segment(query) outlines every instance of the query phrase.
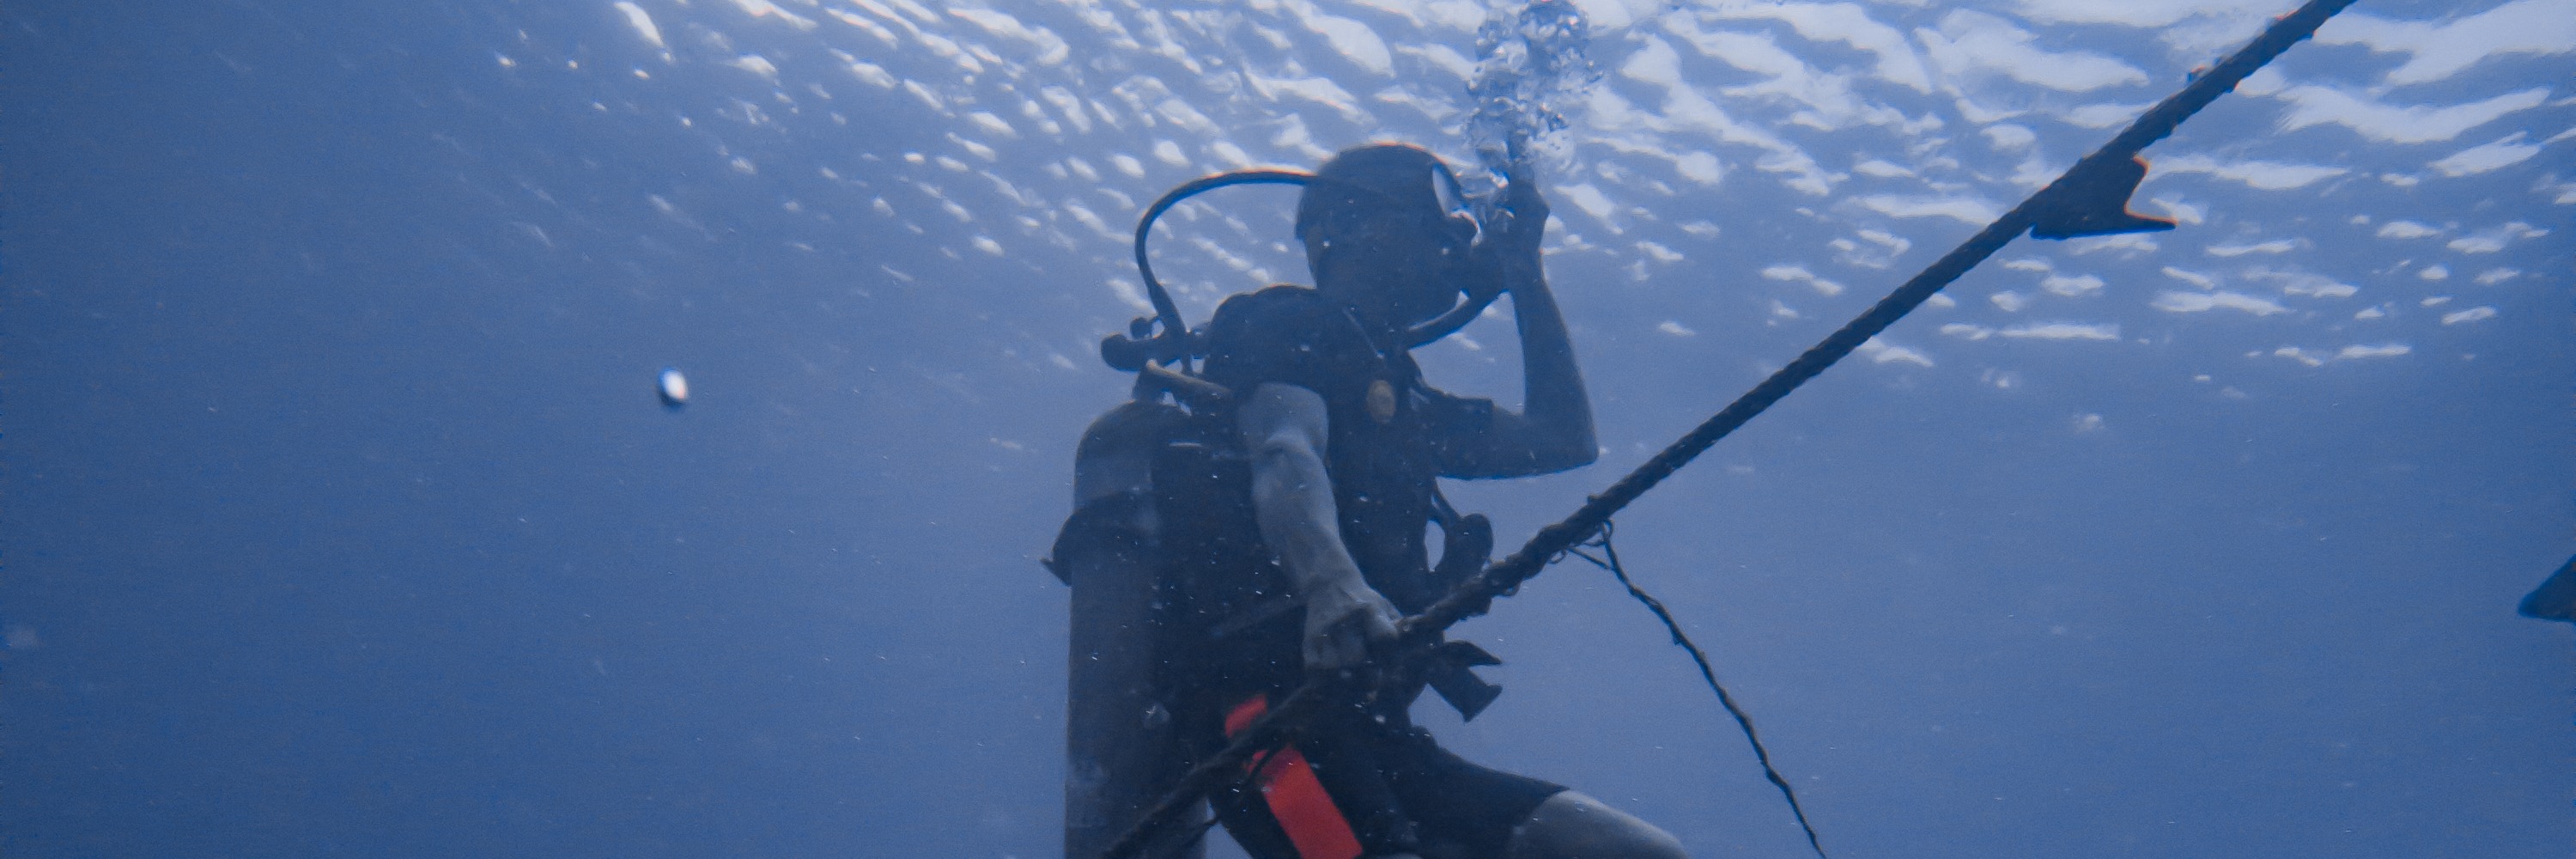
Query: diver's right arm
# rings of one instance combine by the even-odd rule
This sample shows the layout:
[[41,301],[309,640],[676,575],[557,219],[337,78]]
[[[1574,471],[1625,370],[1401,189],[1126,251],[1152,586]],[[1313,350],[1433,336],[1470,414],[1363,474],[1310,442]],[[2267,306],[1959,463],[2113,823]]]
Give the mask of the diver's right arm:
[[1308,670],[1350,668],[1367,661],[1369,641],[1392,638],[1399,615],[1388,601],[1370,587],[1340,537],[1336,504],[1322,454],[1327,439],[1328,421],[1324,400],[1307,388],[1279,383],[1263,383],[1237,405],[1238,436],[1250,457],[1253,503],[1261,536],[1279,557],[1307,610],[1303,655]]

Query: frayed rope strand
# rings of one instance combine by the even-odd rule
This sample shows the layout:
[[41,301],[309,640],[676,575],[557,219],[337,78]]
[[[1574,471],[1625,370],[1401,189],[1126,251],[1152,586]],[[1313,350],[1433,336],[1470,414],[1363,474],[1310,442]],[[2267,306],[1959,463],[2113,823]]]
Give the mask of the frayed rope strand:
[[1596,557],[1579,549],[1567,550],[1573,555],[1611,572],[1631,596],[1647,607],[1667,628],[1674,643],[1688,652],[1707,684],[1715,693],[1724,709],[1734,718],[1755,754],[1768,780],[1783,796],[1819,859],[1827,859],[1818,837],[1792,787],[1777,770],[1749,717],[1717,679],[1705,653],[1686,636],[1669,610],[1660,601],[1637,586],[1626,573],[1611,542],[1612,524],[1606,520],[1596,537],[1579,545],[1600,548],[1604,557]]

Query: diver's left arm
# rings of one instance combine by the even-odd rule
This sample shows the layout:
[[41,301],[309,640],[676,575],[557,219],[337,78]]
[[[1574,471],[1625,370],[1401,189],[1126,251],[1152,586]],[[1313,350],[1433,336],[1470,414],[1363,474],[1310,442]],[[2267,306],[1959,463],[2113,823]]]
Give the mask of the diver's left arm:
[[1483,251],[1494,255],[1489,272],[1511,296],[1521,348],[1524,378],[1524,409],[1520,414],[1496,408],[1489,432],[1464,451],[1453,477],[1506,477],[1562,471],[1594,462],[1598,451],[1588,394],[1576,362],[1564,320],[1545,279],[1540,247],[1549,209],[1533,178],[1516,169],[1506,192],[1505,206],[1513,216]]

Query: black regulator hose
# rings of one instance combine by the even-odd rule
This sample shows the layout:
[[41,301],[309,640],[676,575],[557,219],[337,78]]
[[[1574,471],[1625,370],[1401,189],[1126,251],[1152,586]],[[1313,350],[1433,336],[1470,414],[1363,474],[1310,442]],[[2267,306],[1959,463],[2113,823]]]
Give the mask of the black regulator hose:
[[1177,186],[1153,202],[1140,218],[1133,242],[1133,254],[1148,298],[1160,323],[1160,332],[1131,331],[1129,336],[1112,335],[1102,346],[1103,357],[1115,368],[1132,371],[1140,369],[1144,360],[1170,361],[1187,357],[1189,329],[1171,296],[1152,271],[1147,245],[1152,227],[1163,213],[1189,197],[1218,188],[1250,184],[1277,184],[1303,186],[1314,180],[1313,174],[1290,170],[1270,169],[1238,171],[1205,177]]
[[[1319,180],[1313,173],[1283,169],[1252,169],[1207,176],[1175,187],[1153,202],[1141,216],[1133,241],[1134,258],[1160,330],[1150,330],[1143,319],[1125,335],[1112,334],[1102,342],[1102,359],[1115,368],[1136,373],[1147,361],[1166,362],[1185,359],[1192,354],[1191,331],[1169,293],[1153,272],[1147,247],[1153,226],[1165,212],[1188,198],[1207,191],[1239,185],[1264,184],[1305,186]],[[1404,348],[1419,347],[1445,337],[1468,324],[1500,297],[1500,290],[1465,289],[1466,299],[1438,318],[1408,331]]]

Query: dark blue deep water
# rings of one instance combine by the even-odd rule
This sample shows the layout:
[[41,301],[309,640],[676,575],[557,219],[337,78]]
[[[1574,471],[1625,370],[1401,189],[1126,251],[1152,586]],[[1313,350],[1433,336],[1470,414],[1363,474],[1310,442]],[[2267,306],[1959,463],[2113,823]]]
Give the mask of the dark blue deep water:
[[[0,8],[0,852],[12,857],[1053,856],[1060,822],[1066,591],[1037,565],[1066,510],[1075,435],[1128,387],[1089,350],[1137,312],[1124,240],[1143,200],[1240,162],[1300,166],[1369,139],[1411,140],[1460,157],[1459,107],[1482,4],[1425,0],[1028,0],[936,6],[889,0],[426,0],[419,2],[38,0]],[[2146,241],[2019,242],[1621,516],[1622,556],[1713,655],[1838,857],[2565,857],[2576,840],[2576,650],[2567,627],[2515,617],[2513,603],[2576,549],[2576,337],[2576,7],[2565,0],[2366,1],[2160,145],[2137,207],[2186,222]],[[2024,0],[1985,5],[1592,2],[1602,76],[1546,170],[1560,221],[1549,267],[1597,400],[1603,462],[1559,477],[1452,488],[1515,545],[1972,232],[2290,4]],[[1462,631],[1506,658],[1503,699],[1471,727],[1423,705],[1443,739],[1480,760],[1571,784],[1666,826],[1700,856],[1800,856],[1804,840],[1681,652],[1598,570],[1562,565]],[[1305,275],[1286,245],[1288,191],[1245,188],[1176,214],[1158,252],[1194,321],[1228,293]],[[1512,402],[1518,386],[1510,326],[1490,319],[1423,354],[1434,383]],[[655,401],[663,365],[691,380],[684,410]]]

